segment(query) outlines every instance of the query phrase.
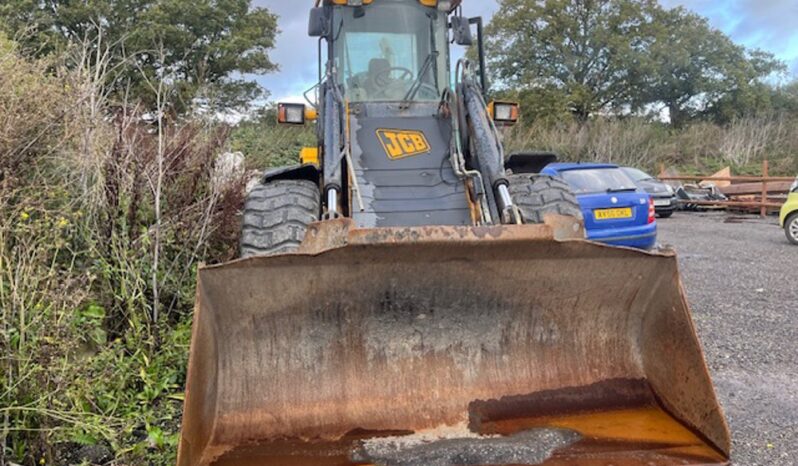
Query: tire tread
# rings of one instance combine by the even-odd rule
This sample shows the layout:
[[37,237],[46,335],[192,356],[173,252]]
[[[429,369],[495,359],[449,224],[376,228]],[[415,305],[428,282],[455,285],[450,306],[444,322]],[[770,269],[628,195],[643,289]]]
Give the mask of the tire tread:
[[303,241],[308,226],[320,218],[320,193],[317,185],[307,180],[279,180],[255,186],[248,195],[244,205],[240,243],[240,257],[244,258],[256,256],[281,254],[295,251]]
[[515,174],[507,176],[510,182],[509,190],[514,202],[521,212],[523,218],[526,223],[537,224],[544,224],[544,216],[551,213],[583,219],[583,215],[576,196],[566,182],[557,178],[545,175]]

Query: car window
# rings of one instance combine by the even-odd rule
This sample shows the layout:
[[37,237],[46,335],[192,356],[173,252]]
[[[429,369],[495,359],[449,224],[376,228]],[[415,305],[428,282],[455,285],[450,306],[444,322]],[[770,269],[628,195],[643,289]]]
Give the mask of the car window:
[[569,170],[562,172],[562,176],[575,192],[577,194],[589,194],[602,193],[610,191],[636,190],[636,185],[625,172],[618,168],[603,168],[599,169],[589,169]]
[[638,181],[653,179],[653,177],[639,169],[628,167],[623,167],[622,170],[633,180],[637,182]]

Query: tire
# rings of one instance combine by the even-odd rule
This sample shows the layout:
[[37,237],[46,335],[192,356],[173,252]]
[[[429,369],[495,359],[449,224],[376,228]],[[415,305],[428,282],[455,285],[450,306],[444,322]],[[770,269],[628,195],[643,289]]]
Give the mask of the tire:
[[258,185],[249,193],[245,201],[240,242],[240,258],[290,253],[297,250],[304,239],[308,226],[320,219],[320,190],[315,183],[303,180],[281,180]]
[[785,233],[789,241],[794,245],[798,245],[798,213],[793,213],[785,219],[784,227]]
[[530,224],[544,224],[544,215],[551,213],[573,217],[581,221],[583,217],[577,198],[567,183],[560,179],[546,175],[526,174],[517,174],[507,176],[510,183],[509,190],[513,201],[520,211],[525,223]]
[[663,212],[658,214],[660,218],[665,219],[667,219],[673,216],[674,212],[672,211],[668,211],[670,212]]

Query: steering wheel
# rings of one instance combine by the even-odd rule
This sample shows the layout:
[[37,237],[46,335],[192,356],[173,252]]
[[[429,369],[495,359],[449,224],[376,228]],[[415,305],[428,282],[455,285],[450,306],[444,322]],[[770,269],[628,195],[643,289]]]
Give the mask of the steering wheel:
[[403,74],[397,79],[402,80],[412,79],[413,75],[412,70],[402,67],[391,67],[378,72],[373,78],[375,83],[380,86],[387,86],[390,82],[390,75],[392,72],[399,71]]

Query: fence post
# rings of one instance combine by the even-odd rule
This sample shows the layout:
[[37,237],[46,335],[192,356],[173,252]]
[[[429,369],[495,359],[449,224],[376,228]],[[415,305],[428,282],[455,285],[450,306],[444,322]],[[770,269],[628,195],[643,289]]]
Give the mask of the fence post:
[[769,192],[767,179],[769,175],[769,163],[767,159],[763,160],[762,168],[763,177],[761,205],[760,216],[763,218],[767,217],[768,209],[766,204],[768,199]]

